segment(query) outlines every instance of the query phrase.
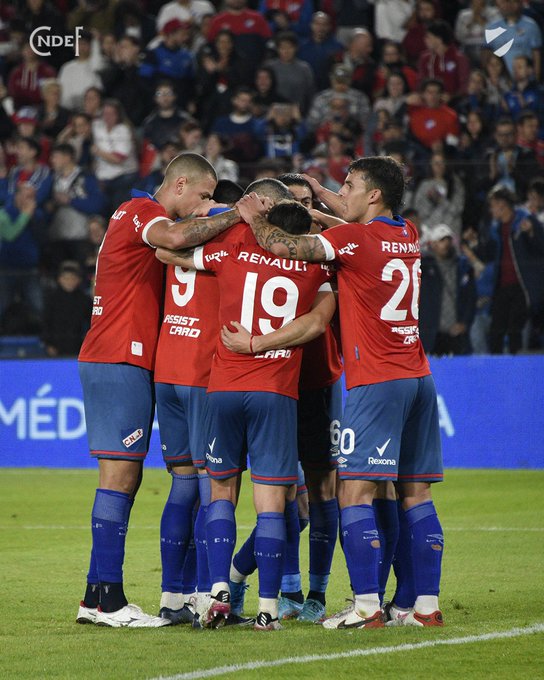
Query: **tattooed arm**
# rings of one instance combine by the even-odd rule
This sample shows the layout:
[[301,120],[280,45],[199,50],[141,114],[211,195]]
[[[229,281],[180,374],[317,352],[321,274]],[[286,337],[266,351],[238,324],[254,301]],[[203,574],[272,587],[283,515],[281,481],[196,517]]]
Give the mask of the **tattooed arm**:
[[166,248],[158,247],[155,254],[158,259],[165,264],[169,264],[182,267],[188,269],[195,269],[193,254],[194,256],[194,249],[181,250],[177,251],[171,250]]
[[255,193],[251,193],[239,200],[237,204],[241,216],[251,227],[260,246],[285,259],[297,259],[309,262],[325,262],[327,258],[324,246],[318,237],[313,235],[292,235],[270,224],[265,217],[263,204]]
[[232,209],[215,215],[211,217],[202,217],[190,218],[177,222],[166,219],[155,222],[149,226],[145,235],[147,241],[150,245],[171,250],[177,250],[192,247],[206,242],[236,223],[240,221],[240,215],[237,209]]

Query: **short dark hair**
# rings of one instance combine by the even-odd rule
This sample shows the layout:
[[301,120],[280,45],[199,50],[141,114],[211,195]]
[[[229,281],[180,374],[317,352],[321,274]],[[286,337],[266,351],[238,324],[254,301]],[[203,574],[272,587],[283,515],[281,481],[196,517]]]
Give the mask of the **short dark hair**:
[[276,178],[283,183],[288,187],[293,186],[301,186],[309,189],[313,197],[313,191],[310,183],[301,174],[297,173],[283,173]]
[[267,197],[276,202],[287,199],[287,200],[292,199],[292,195],[287,186],[277,179],[273,178],[264,178],[252,182],[245,190],[244,195],[254,192],[258,194],[261,197]]
[[453,36],[452,31],[449,25],[446,21],[441,20],[437,20],[430,23],[427,27],[427,32],[439,38],[446,45],[450,45],[453,41]]
[[517,125],[522,125],[528,120],[532,120],[536,119],[538,122],[538,116],[535,111],[526,109],[521,111],[518,116],[516,120]]
[[502,185],[498,185],[493,188],[488,194],[488,200],[501,200],[505,202],[512,208],[514,208],[516,201],[516,194],[506,187]]
[[51,153],[57,152],[62,154],[67,155],[74,161],[76,157],[76,152],[74,147],[67,143],[59,143],[54,146]]
[[291,31],[282,31],[277,33],[275,37],[275,42],[276,46],[283,42],[289,42],[297,48],[299,44],[299,40],[295,32]]
[[41,146],[39,142],[33,137],[22,137],[18,140],[21,142],[25,142],[28,146],[34,150],[36,158],[40,157],[41,151]]
[[381,191],[384,205],[388,208],[395,214],[399,212],[402,203],[405,187],[405,181],[401,165],[393,158],[389,156],[374,156],[355,160],[350,164],[348,172],[359,172],[363,175],[367,188],[371,189],[375,188]]
[[224,203],[228,205],[234,205],[242,196],[244,192],[243,188],[235,182],[227,179],[220,179],[218,182],[212,197],[215,202]]
[[528,187],[528,191],[533,191],[537,193],[540,197],[544,197],[544,177],[534,177],[530,182]]
[[441,80],[434,78],[428,78],[423,80],[420,87],[420,91],[423,92],[427,89],[427,87],[431,85],[440,87],[440,93],[444,92],[444,84]]
[[309,233],[312,223],[312,218],[308,210],[301,204],[293,200],[283,200],[278,203],[268,212],[267,217],[268,222],[292,235],[299,235]]

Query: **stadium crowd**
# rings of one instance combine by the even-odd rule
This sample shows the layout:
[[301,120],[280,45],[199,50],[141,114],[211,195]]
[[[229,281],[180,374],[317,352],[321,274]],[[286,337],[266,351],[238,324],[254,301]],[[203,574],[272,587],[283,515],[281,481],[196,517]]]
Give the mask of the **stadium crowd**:
[[[338,190],[354,157],[389,154],[404,164],[408,188],[403,213],[417,224],[423,246],[420,333],[426,352],[437,355],[537,351],[543,348],[544,306],[544,89],[540,83],[544,10],[541,2],[464,0],[293,0],[225,0],[224,5],[206,0],[55,0],[17,0],[0,8],[0,332],[3,336],[40,334],[50,356],[75,355],[86,330],[96,257],[111,214],[135,186],[152,194],[160,186],[167,163],[182,150],[201,153],[212,163],[219,177],[245,186],[254,179],[304,171],[332,191]],[[54,47],[46,58],[36,53],[29,40],[33,30],[48,26],[52,35],[66,35],[82,25],[76,56],[70,47]],[[486,29],[494,36],[486,45]]]

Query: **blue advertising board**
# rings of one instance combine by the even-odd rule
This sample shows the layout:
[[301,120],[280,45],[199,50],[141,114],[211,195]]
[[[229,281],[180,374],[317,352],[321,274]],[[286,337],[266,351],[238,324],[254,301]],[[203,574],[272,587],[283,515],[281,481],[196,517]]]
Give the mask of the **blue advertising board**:
[[[445,467],[490,468],[544,468],[544,356],[474,356],[431,360],[431,365],[437,388]],[[38,359],[0,361],[0,467],[95,467],[96,463],[88,455],[82,397],[76,360]],[[155,422],[147,465],[162,466],[157,426]]]

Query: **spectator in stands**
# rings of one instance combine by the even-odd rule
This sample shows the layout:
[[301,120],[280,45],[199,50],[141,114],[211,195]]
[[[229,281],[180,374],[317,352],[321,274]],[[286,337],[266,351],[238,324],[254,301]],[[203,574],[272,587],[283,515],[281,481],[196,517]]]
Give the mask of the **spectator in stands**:
[[326,144],[326,169],[329,177],[341,186],[348,174],[350,164],[353,160],[353,155],[349,146],[349,141],[337,133],[331,132],[328,137]]
[[484,65],[486,77],[486,85],[487,99],[490,104],[499,107],[502,103],[504,94],[511,88],[511,80],[507,69],[502,59],[491,53],[487,58]]
[[365,28],[355,28],[351,35],[344,55],[343,64],[351,70],[351,87],[362,92],[370,99],[372,98],[376,88],[376,81],[378,66],[372,56],[374,47],[374,43],[371,32]]
[[312,69],[316,90],[320,91],[330,87],[329,73],[333,64],[342,60],[344,46],[332,35],[332,26],[330,17],[323,11],[313,13],[310,26],[311,36],[301,42],[298,52],[298,58],[308,63]]
[[218,32],[223,29],[228,29],[233,34],[237,53],[252,66],[252,74],[262,61],[265,55],[266,42],[272,37],[272,32],[265,18],[258,12],[247,8],[247,0],[225,0],[225,10],[215,15],[210,24],[208,36],[209,42],[214,41]]
[[422,181],[416,191],[413,204],[419,215],[421,220],[427,227],[432,228],[442,223],[446,223],[451,230],[456,246],[460,246],[460,241],[465,194],[464,186],[458,176],[454,173],[445,156],[442,152],[433,152],[430,161],[430,176]]
[[171,79],[175,88],[178,102],[183,108],[187,108],[195,92],[195,73],[192,53],[187,46],[190,33],[190,23],[183,22],[176,18],[169,20],[161,29],[161,40],[158,45],[147,49],[143,62],[140,66],[140,75],[147,83],[147,87],[154,88],[160,79],[167,78]]
[[88,31],[95,31],[100,34],[113,33],[115,24],[115,8],[117,0],[87,0],[84,2],[80,2],[68,15],[67,24],[70,30],[74,30],[76,26],[85,26]]
[[164,178],[166,167],[174,157],[183,151],[182,144],[175,139],[166,141],[157,148],[157,158],[154,163],[160,165],[138,180],[136,187],[142,190],[149,194],[154,195],[162,183]]
[[136,147],[132,129],[119,102],[113,99],[108,99],[104,103],[101,119],[94,121],[92,126],[93,134],[93,144],[91,151],[95,158],[95,172],[107,201],[105,209],[109,215],[121,203],[129,198],[131,188],[137,178],[138,165],[136,155]]
[[[542,38],[541,31],[537,23],[531,18],[523,14],[523,5],[522,0],[495,0],[501,16],[496,20],[489,23],[485,29],[489,31],[494,31],[498,28],[504,29],[485,47],[486,52],[494,51],[511,41],[510,47],[502,56],[510,74],[512,75],[514,61],[517,56],[524,55],[533,60],[535,78],[540,81],[541,71],[541,59],[540,50],[542,46]],[[488,54],[484,54],[484,61]]]
[[140,44],[137,38],[127,35],[118,40],[115,56],[115,61],[106,68],[100,71],[100,76],[102,83],[105,97],[114,97],[120,102],[132,124],[137,127],[141,125],[144,119],[150,112],[150,82],[140,75]]
[[406,64],[400,45],[390,40],[385,40],[381,46],[381,61],[379,62],[374,85],[374,97],[383,96],[388,77],[393,73],[400,74],[405,80],[407,91],[412,91],[416,89],[417,83],[417,72],[412,68]]
[[425,44],[427,48],[421,55],[418,64],[418,74],[420,82],[430,79],[441,80],[444,86],[443,101],[455,100],[465,93],[470,69],[470,64],[466,56],[459,51],[453,41],[453,36],[450,26],[444,21],[434,21],[428,25],[425,35]]
[[183,151],[203,154],[204,150],[204,142],[202,126],[194,120],[187,120],[180,125],[178,135]]
[[91,87],[101,88],[101,81],[98,74],[103,66],[102,58],[98,41],[94,40],[91,32],[86,30],[81,32],[79,39],[79,55],[72,60],[65,63],[60,69],[58,78],[62,89],[61,103],[66,108],[73,111],[81,108],[83,104],[83,98],[87,89]]
[[521,147],[516,142],[516,130],[514,122],[509,118],[502,118],[497,121],[495,129],[495,147],[489,151],[486,157],[486,166],[487,176],[480,178],[480,185],[487,190],[498,184],[507,188],[523,200],[525,198],[529,179],[539,174],[539,167],[535,154],[532,150]]
[[17,186],[14,204],[15,210],[10,213],[4,207],[0,208],[0,251],[2,247],[2,242],[12,242],[19,236],[26,227],[31,219],[36,208],[35,191],[34,187],[27,183],[22,183]]
[[265,64],[275,72],[278,93],[292,103],[298,106],[302,116],[307,116],[315,91],[313,72],[308,63],[296,58],[298,46],[298,38],[294,32],[283,32],[276,35],[275,42],[278,56]]
[[495,270],[495,284],[492,304],[490,334],[490,349],[492,354],[502,354],[506,348],[508,353],[516,355],[522,348],[522,332],[530,316],[541,319],[544,300],[544,226],[523,208],[516,207],[514,194],[505,187],[496,187],[489,193],[489,210],[491,217],[489,228],[489,239],[493,247]]
[[456,111],[442,102],[444,87],[440,80],[430,79],[423,82],[421,86],[421,105],[409,107],[409,125],[411,133],[425,150],[442,150],[445,144],[456,144],[460,131],[458,117]]
[[167,141],[172,140],[177,136],[180,126],[184,122],[190,119],[189,114],[178,109],[176,105],[176,94],[174,89],[173,82],[169,79],[162,79],[158,81],[154,94],[155,108],[144,121],[143,126],[143,139],[150,142],[157,149],[161,148]]
[[496,21],[499,15],[498,9],[485,1],[487,0],[470,0],[469,7],[458,12],[456,20],[454,33],[455,37],[466,56],[469,58],[473,66],[479,68],[481,61],[481,50],[482,46],[485,42],[485,29],[487,24]]
[[255,93],[253,97],[253,114],[258,118],[265,117],[271,105],[275,103],[288,103],[287,99],[278,94],[275,73],[269,66],[260,66],[256,73],[254,85],[255,89]]
[[92,302],[90,296],[82,290],[83,275],[79,262],[66,260],[59,265],[55,287],[45,294],[42,339],[45,345],[47,355],[51,357],[77,356],[79,352],[83,339],[89,327],[92,309]]
[[38,160],[44,164],[48,163],[51,144],[51,139],[40,132],[39,127],[38,110],[33,107],[23,107],[14,114],[13,118],[16,128],[16,138],[32,138],[37,141],[40,147],[40,155]]
[[329,7],[325,9],[327,3],[323,2],[323,9],[332,15],[333,21],[337,28],[336,35],[337,39],[343,44],[347,46],[353,33],[353,31],[361,27],[371,27],[373,19],[373,0],[338,0],[335,2],[331,2]]
[[531,110],[537,115],[541,127],[544,125],[544,91],[534,77],[534,71],[532,61],[528,56],[520,55],[513,60],[512,88],[504,94],[502,104],[503,110],[515,120],[516,120],[522,111]]
[[213,166],[217,174],[218,180],[228,180],[235,183],[239,180],[239,169],[237,164],[223,155],[228,143],[220,134],[212,133],[208,135],[205,145],[205,151],[204,156]]
[[71,120],[64,130],[57,136],[57,143],[69,143],[75,149],[75,160],[78,166],[87,171],[91,169],[91,166],[94,161],[91,150],[93,144],[92,121],[88,115],[82,112],[74,114]]
[[296,105],[289,103],[275,103],[270,108],[266,117],[265,136],[265,155],[269,158],[275,158],[282,157],[291,158],[300,151],[300,145],[301,141],[305,136],[305,128],[304,124],[301,120],[300,113]]
[[428,25],[432,22],[439,18],[434,0],[417,0],[414,14],[407,23],[407,31],[402,44],[409,66],[416,66],[421,53],[422,47]]
[[434,227],[430,234],[430,248],[421,260],[421,282],[419,322],[420,337],[426,353],[439,356],[448,355],[462,355],[471,353],[470,336],[470,328],[473,321],[476,307],[476,289],[472,267],[464,255],[459,255],[454,243],[454,233],[445,223]]
[[267,20],[273,32],[275,33],[280,31],[289,30],[293,31],[303,39],[310,35],[312,15],[314,4],[312,0],[260,0],[258,6],[258,10]]
[[483,71],[476,69],[470,72],[466,89],[466,94],[456,102],[455,107],[461,122],[465,122],[469,112],[474,111],[481,112],[486,121],[491,122],[495,120],[499,117],[500,109],[498,105],[489,101],[487,89],[487,83],[485,75]]
[[107,228],[107,223],[105,218],[101,215],[94,214],[88,218],[88,229],[87,252],[84,269],[84,288],[89,291],[91,295],[93,294],[97,260],[99,253]]
[[43,79],[56,77],[56,70],[40,59],[38,55],[33,51],[27,40],[22,46],[21,51],[22,62],[11,70],[7,84],[7,90],[13,101],[14,108],[18,109],[24,106],[38,106],[42,101],[42,95],[40,87],[40,83]]
[[85,91],[83,99],[83,112],[93,120],[100,118],[102,114],[103,98],[103,92],[101,88],[97,87],[90,87]]
[[53,185],[51,198],[46,205],[49,225],[48,236],[48,264],[52,271],[56,270],[61,261],[67,259],[74,260],[83,266],[87,252],[87,226],[88,216],[103,210],[105,201],[97,180],[94,175],[87,173],[77,165],[75,150],[69,143],[55,145],[51,155],[51,165],[53,169]]
[[539,121],[537,116],[532,110],[527,110],[521,112],[517,119],[516,125],[517,137],[516,142],[519,147],[532,151],[535,155],[540,168],[541,174],[544,169],[544,140],[539,137]]
[[385,110],[394,118],[399,122],[403,124],[407,121],[408,113],[409,89],[405,78],[402,72],[396,72],[394,71],[388,74],[385,83],[385,90],[382,97],[376,99],[373,105],[374,115],[381,110]]
[[528,211],[531,214],[542,224],[544,224],[544,177],[539,177],[531,179],[527,194],[527,200],[525,207]]
[[41,131],[51,139],[55,139],[60,132],[65,128],[69,121],[71,112],[60,104],[61,98],[61,86],[57,79],[47,79],[41,82],[41,89],[43,102],[38,106],[38,118]]
[[247,59],[243,59],[236,49],[233,33],[226,29],[218,31],[212,43],[204,45],[198,55],[197,87],[199,118],[203,124],[204,128],[208,129],[212,119],[220,115],[229,114],[231,97],[236,88],[243,85],[250,86],[254,70],[253,66]]
[[494,283],[494,266],[492,262],[487,262],[487,249],[481,240],[478,230],[470,224],[462,231],[461,251],[473,268],[477,295],[475,314],[470,330],[470,338],[473,354],[489,354],[489,331],[491,319],[491,305]]
[[362,127],[358,119],[350,113],[350,102],[346,94],[337,93],[330,99],[329,108],[321,125],[317,128],[315,136],[317,144],[326,144],[330,134],[338,134],[346,144],[346,148],[349,149],[349,154],[355,154],[362,155],[363,148],[361,136],[362,134]]
[[172,0],[163,5],[160,9],[158,13],[156,22],[157,32],[161,32],[164,26],[172,19],[176,19],[182,22],[193,22],[199,25],[205,15],[213,15],[216,11],[214,5],[208,0]]
[[237,162],[254,162],[262,156],[263,146],[264,123],[252,115],[252,93],[250,89],[245,87],[239,87],[232,98],[232,110],[229,115],[217,117],[212,124],[211,131],[224,136],[230,140],[231,148],[228,152],[228,157]]
[[146,13],[138,0],[119,0],[115,6],[114,17],[114,35],[117,40],[121,39],[125,36],[129,36],[137,40],[140,45],[147,45],[154,37],[156,33],[155,28],[155,21],[154,17]]
[[[22,2],[12,4],[17,8],[16,14],[20,19],[27,35],[29,35],[37,28],[45,26],[50,27],[51,35],[63,35],[67,32],[65,26],[65,19],[58,8],[58,3],[47,0],[25,0]],[[46,61],[57,70],[66,60],[71,58],[71,51],[63,46],[59,46],[52,50]],[[12,3],[4,3],[8,5]]]
[[462,129],[457,150],[457,167],[465,188],[465,200],[464,213],[472,223],[478,224],[486,202],[486,193],[485,186],[480,185],[481,178],[486,177],[488,170],[488,165],[486,161],[486,156],[493,141],[489,134],[486,121],[479,110],[468,111],[465,124]]
[[391,40],[398,44],[405,38],[407,31],[406,25],[413,14],[415,5],[415,0],[374,0],[375,9],[374,24],[374,30],[376,38],[381,41]]
[[351,70],[343,64],[337,64],[332,68],[330,76],[331,80],[331,87],[317,94],[312,103],[306,122],[310,131],[315,131],[320,124],[325,120],[330,109],[330,102],[332,98],[338,94],[344,95],[349,99],[350,105],[350,114],[360,121],[362,127],[366,126],[370,111],[370,105],[368,97],[363,93],[351,87],[350,86],[352,74]]

